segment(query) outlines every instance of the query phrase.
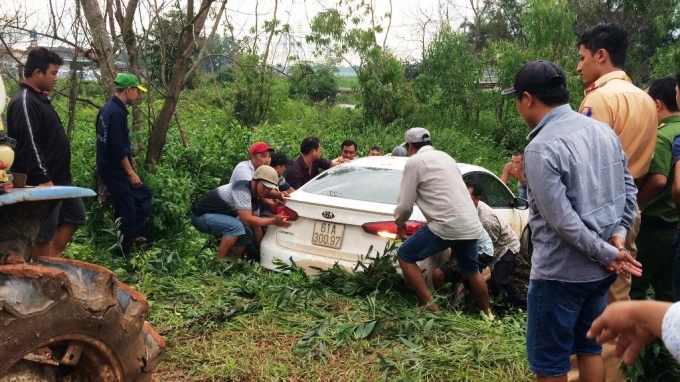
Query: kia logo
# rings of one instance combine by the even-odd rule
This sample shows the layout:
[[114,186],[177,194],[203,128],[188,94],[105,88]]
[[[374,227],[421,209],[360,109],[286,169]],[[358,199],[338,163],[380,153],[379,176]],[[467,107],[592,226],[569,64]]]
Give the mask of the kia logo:
[[333,219],[335,216],[332,212],[328,211],[324,211],[323,213],[322,211],[322,216],[327,219]]

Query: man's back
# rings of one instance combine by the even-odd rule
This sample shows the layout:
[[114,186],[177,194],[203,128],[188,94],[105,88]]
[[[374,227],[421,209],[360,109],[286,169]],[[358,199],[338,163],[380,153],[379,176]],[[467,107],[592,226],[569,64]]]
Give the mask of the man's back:
[[253,175],[255,171],[255,168],[250,160],[246,160],[238,163],[235,167],[232,173],[228,183],[232,184],[239,181],[248,181],[252,180]]
[[653,154],[656,135],[657,121],[654,102],[648,94],[631,83],[624,71],[615,71],[604,75],[595,82],[592,90],[586,89],[586,95],[580,107],[580,113],[598,120],[609,125],[620,139],[628,158],[629,168],[634,178],[639,178],[645,175],[649,167]]
[[[608,126],[573,112],[567,104],[551,111],[531,133],[532,139],[525,151],[525,173],[530,192],[530,221],[534,250],[532,261],[531,278],[575,282],[597,281],[611,274],[592,260],[606,254],[605,242],[613,235],[629,229],[635,214],[635,204],[632,179],[625,169],[627,162],[619,140]],[[581,221],[585,226],[585,230],[580,227]]]
[[96,123],[97,135],[97,171],[103,177],[107,178],[112,176],[117,177],[127,177],[128,175],[121,162],[124,158],[131,156],[130,148],[129,129],[127,123],[127,117],[128,113],[124,103],[117,96],[113,96],[101,109],[98,115]]
[[[410,182],[407,186],[417,193],[415,202],[427,220],[432,232],[444,239],[456,240],[477,239],[481,233],[481,224],[478,219],[477,212],[471,200],[460,171],[454,159],[444,152],[436,150],[430,146],[425,146],[407,160],[404,171],[404,179]],[[409,193],[402,188],[399,199],[402,200],[402,195],[406,197]]]

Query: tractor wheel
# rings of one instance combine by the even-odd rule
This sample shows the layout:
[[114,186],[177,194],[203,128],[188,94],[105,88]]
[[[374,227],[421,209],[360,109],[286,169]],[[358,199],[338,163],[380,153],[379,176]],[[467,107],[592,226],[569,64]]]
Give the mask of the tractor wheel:
[[0,265],[0,381],[13,381],[19,376],[32,376],[30,381],[151,381],[153,370],[158,363],[165,347],[164,341],[145,320],[149,306],[144,296],[117,280],[114,273],[104,268],[80,261],[64,259],[44,259],[31,264]]

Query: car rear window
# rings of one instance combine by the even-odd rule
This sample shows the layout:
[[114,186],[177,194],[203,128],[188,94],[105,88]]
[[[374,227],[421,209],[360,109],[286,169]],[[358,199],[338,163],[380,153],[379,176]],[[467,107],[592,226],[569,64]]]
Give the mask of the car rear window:
[[399,170],[368,167],[361,167],[343,166],[331,171],[326,171],[304,186],[303,191],[314,194],[355,200],[388,204],[397,204],[403,171]]

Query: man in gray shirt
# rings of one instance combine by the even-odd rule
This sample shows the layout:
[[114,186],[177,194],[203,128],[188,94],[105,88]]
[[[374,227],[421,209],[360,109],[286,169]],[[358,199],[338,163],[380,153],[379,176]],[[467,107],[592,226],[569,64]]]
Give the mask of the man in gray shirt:
[[[423,128],[417,127],[408,130],[405,135],[406,147],[409,157],[405,165],[397,206],[394,213],[398,237],[404,241],[398,249],[398,259],[403,275],[429,310],[438,311],[438,306],[432,303],[432,298],[417,262],[434,255],[450,247],[456,255],[459,267],[470,286],[471,293],[479,309],[485,313],[489,313],[489,299],[487,286],[479,270],[477,240],[481,236],[482,227],[456,161],[449,155],[433,148],[429,131]],[[414,204],[417,205],[427,220],[427,225],[422,227],[413,235],[407,238],[405,234],[405,224],[412,214]]]
[[527,138],[530,142],[525,150],[524,171],[527,184],[530,208],[529,224],[532,230],[533,255],[528,295],[527,350],[530,366],[539,381],[567,381],[567,374],[571,368],[570,354],[577,356],[581,376],[590,381],[604,381],[605,369],[601,354],[602,346],[585,335],[594,319],[606,308],[608,288],[618,275],[641,274],[641,266],[625,249],[625,238],[636,214],[636,189],[620,142],[610,126],[574,112],[568,104],[569,95],[563,70],[553,62],[535,60],[525,65],[515,74],[514,87],[503,91],[502,95],[514,95],[519,113],[532,130]]

